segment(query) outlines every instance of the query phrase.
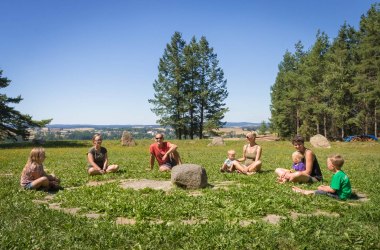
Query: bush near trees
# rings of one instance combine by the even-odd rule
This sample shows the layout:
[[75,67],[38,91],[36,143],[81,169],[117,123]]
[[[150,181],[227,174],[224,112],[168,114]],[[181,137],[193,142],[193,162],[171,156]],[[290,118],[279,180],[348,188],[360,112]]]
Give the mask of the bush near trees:
[[331,43],[326,33],[318,31],[314,45],[308,51],[304,51],[302,43],[298,42],[295,46],[295,53],[285,52],[283,60],[279,65],[279,70],[274,84],[271,88],[271,128],[281,136],[287,138],[297,134],[301,134],[307,137],[317,134],[324,134],[325,138],[342,139],[349,134],[371,134],[378,135],[377,125],[379,121],[378,114],[380,107],[380,5],[375,3],[361,19],[358,31],[346,23],[342,25],[336,38]]
[[[0,140],[11,139],[16,140],[20,138],[24,140],[28,139],[30,135],[28,129],[36,127],[43,127],[50,123],[51,119],[38,121],[32,119],[30,115],[20,113],[20,112],[9,106],[9,104],[18,104],[22,100],[21,96],[15,97],[16,98],[9,97],[5,94],[0,94]],[[5,77],[2,77],[2,70],[0,70],[0,89],[9,86],[11,80]]]
[[228,94],[223,70],[218,65],[217,56],[203,35],[198,42],[194,36],[188,45],[182,38],[181,33],[175,32],[171,39],[171,41],[166,47],[163,55],[160,59],[158,69],[159,70],[158,77],[153,84],[154,92],[154,98],[148,101],[155,107],[151,109],[160,119],[156,122],[163,126],[169,126],[173,128],[178,139],[195,138],[193,137],[203,138],[203,132],[221,127],[225,124],[221,121],[228,110],[223,101],[227,98]]

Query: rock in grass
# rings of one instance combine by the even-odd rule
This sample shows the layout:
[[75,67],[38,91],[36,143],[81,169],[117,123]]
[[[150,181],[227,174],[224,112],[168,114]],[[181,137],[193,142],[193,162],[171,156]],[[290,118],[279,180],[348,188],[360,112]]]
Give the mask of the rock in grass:
[[181,164],[183,165],[178,165],[172,168],[171,175],[171,181],[176,185],[187,189],[191,189],[204,188],[207,186],[208,182],[206,170],[202,167],[198,165],[194,164]]
[[223,146],[225,145],[224,141],[222,137],[214,137],[211,143],[208,144],[208,146]]
[[327,138],[320,134],[316,134],[316,135],[310,138],[310,142],[314,147],[319,148],[331,148],[330,142],[327,139]]
[[124,146],[136,146],[136,143],[133,138],[131,134],[127,131],[123,131],[121,139],[121,145]]

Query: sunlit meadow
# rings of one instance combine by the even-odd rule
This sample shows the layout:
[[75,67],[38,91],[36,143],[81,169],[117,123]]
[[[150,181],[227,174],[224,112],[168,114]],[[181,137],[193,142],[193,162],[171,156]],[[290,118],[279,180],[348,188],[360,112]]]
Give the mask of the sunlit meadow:
[[[55,194],[38,191],[26,191],[19,187],[20,174],[33,144],[2,144],[0,148],[0,249],[235,249],[380,249],[379,227],[380,223],[380,174],[380,144],[376,142],[333,142],[331,149],[316,149],[307,144],[317,154],[324,176],[324,185],[329,182],[332,174],[326,169],[326,157],[332,153],[340,153],[347,159],[343,169],[349,176],[354,190],[368,198],[363,201],[339,201],[323,196],[305,196],[292,192],[290,183],[276,184],[275,167],[291,167],[291,154],[294,150],[290,142],[258,142],[263,148],[263,172],[252,176],[219,173],[219,169],[225,158],[228,149],[235,149],[241,158],[244,140],[227,141],[225,146],[208,147],[209,140],[192,140],[172,141],[178,145],[183,162],[199,164],[207,170],[209,187],[199,190],[186,190],[175,187],[167,191],[148,188],[137,190],[124,188],[119,184],[128,180],[170,180],[170,173],[161,173],[156,169],[148,172],[149,164],[148,147],[152,140],[138,140],[136,147],[122,147],[119,141],[104,141],[102,145],[108,148],[110,163],[120,164],[121,169],[118,173],[91,177],[86,174],[86,153],[91,143],[82,141],[48,142],[44,145],[47,155],[44,165],[47,171],[61,178],[64,189]],[[319,184],[296,184],[306,189],[315,189]],[[96,181],[104,185],[87,185]],[[121,218],[130,223],[118,223]],[[89,214],[100,215],[91,219]],[[53,209],[55,203],[61,209]]]

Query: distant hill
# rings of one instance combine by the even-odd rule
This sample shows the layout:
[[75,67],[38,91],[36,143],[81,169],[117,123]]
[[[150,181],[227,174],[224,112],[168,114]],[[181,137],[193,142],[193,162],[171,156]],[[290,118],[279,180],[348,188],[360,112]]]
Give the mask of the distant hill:
[[162,126],[156,125],[102,125],[84,124],[51,124],[46,126],[46,127],[51,128],[60,128],[64,129],[81,128],[86,128],[103,129],[110,128],[110,129],[125,128],[140,127],[144,127],[157,128]]
[[226,127],[240,127],[242,128],[247,127],[257,127],[261,125],[261,123],[257,123],[245,122],[228,122],[223,126]]

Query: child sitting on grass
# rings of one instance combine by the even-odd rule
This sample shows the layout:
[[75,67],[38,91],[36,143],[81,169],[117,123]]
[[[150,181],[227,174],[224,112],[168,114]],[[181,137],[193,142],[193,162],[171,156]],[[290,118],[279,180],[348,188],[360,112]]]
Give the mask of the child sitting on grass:
[[248,168],[241,164],[236,158],[236,154],[235,150],[229,150],[227,153],[227,158],[220,169],[221,172],[227,172],[231,173],[232,172],[237,171],[244,174],[250,174],[246,171],[248,171]]
[[284,174],[277,179],[279,183],[284,183],[288,181],[289,181],[290,178],[289,173],[291,173],[294,171],[302,171],[306,170],[306,167],[303,161],[304,157],[303,154],[298,151],[294,151],[292,155],[292,159],[293,163],[292,168],[291,170],[287,170]]
[[302,194],[308,195],[315,194],[320,194],[327,195],[336,199],[345,200],[351,197],[352,193],[350,181],[348,177],[341,169],[344,163],[344,160],[342,156],[338,154],[328,156],[327,162],[327,166],[328,170],[332,171],[334,174],[331,181],[330,186],[324,185],[319,186],[317,190],[304,190],[297,187],[292,187],[293,191],[298,192]]
[[52,175],[45,174],[43,163],[46,157],[45,154],[45,150],[41,147],[36,147],[31,150],[28,160],[22,172],[20,182],[21,186],[28,190],[34,189],[36,190],[55,191],[62,188],[59,186],[60,180]]

